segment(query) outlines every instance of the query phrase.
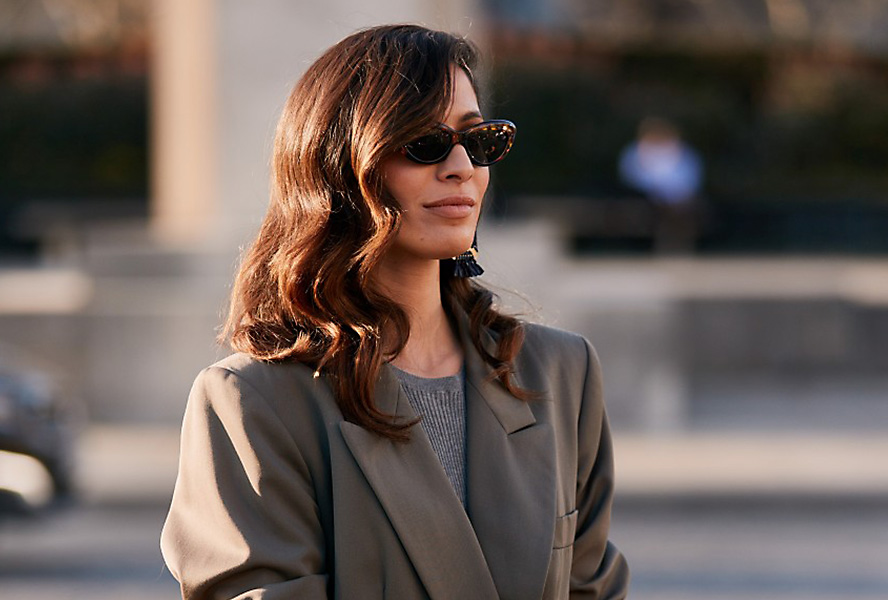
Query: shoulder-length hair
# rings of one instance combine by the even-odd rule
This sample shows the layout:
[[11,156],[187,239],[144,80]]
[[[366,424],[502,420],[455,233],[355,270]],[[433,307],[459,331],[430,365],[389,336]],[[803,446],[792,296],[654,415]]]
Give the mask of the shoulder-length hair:
[[[273,151],[270,205],[255,242],[245,254],[232,291],[229,315],[221,336],[235,349],[266,361],[297,360],[328,376],[344,419],[389,438],[405,442],[412,422],[401,421],[377,409],[372,396],[383,362],[399,354],[409,337],[409,323],[403,308],[372,285],[372,273],[399,230],[400,210],[395,200],[385,191],[380,170],[381,161],[441,121],[451,98],[453,66],[463,69],[477,90],[473,73],[478,52],[463,38],[413,25],[393,25],[360,30],[332,47],[313,63],[292,90],[278,125]],[[514,381],[513,362],[524,338],[520,321],[495,311],[492,292],[466,279],[452,277],[442,269],[441,290],[445,308],[450,316],[467,313],[471,340],[500,383],[517,396],[526,396]],[[482,341],[486,331],[492,333],[497,345],[491,352]]]

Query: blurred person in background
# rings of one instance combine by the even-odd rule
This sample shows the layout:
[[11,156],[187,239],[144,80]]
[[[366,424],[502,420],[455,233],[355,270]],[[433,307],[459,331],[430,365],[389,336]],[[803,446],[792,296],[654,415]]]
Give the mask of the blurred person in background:
[[625,184],[642,193],[653,204],[656,220],[654,239],[655,249],[660,252],[688,252],[693,250],[697,238],[699,203],[698,195],[702,180],[702,163],[696,151],[683,140],[677,127],[668,120],[656,117],[648,117],[639,124],[637,138],[622,151],[619,161],[620,175]]
[[183,423],[179,475],[160,545],[185,598],[565,598],[625,598],[629,579],[625,559],[608,540],[613,478],[611,441],[602,398],[600,367],[592,347],[580,336],[516,320],[496,311],[491,292],[469,278],[480,273],[474,237],[489,176],[488,167],[507,155],[516,129],[509,121],[484,121],[479,107],[475,77],[476,49],[462,38],[405,24],[363,30],[334,45],[310,67],[289,96],[275,136],[270,206],[257,238],[245,256],[233,290],[225,336],[237,353],[202,371],[193,386]]

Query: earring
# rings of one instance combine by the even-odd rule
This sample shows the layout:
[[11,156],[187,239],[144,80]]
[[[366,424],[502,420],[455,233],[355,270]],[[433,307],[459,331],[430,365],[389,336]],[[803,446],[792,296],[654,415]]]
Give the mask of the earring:
[[450,260],[453,262],[453,276],[465,278],[475,277],[484,273],[483,268],[477,263],[476,259],[479,253],[477,243],[477,232],[476,230],[471,247]]

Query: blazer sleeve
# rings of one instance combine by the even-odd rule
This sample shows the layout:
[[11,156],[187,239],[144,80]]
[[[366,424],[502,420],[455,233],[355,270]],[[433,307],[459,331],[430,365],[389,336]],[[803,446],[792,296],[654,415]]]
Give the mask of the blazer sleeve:
[[577,524],[570,581],[570,599],[622,599],[628,596],[629,572],[625,558],[607,538],[609,529],[614,480],[613,453],[610,433],[603,400],[600,363],[592,346],[586,341],[588,363],[582,403],[579,418],[578,441]]
[[180,584],[184,600],[327,598],[324,539],[309,469],[288,429],[262,395],[239,375],[222,367],[211,367],[199,373],[189,397],[183,422],[179,470],[171,506],[161,537],[161,551],[170,570]]

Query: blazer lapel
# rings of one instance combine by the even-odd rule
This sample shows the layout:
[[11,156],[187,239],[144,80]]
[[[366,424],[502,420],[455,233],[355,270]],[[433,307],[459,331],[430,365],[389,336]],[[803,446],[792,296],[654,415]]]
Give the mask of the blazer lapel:
[[[354,424],[342,421],[340,429],[347,445],[390,520],[421,580],[431,598],[497,599],[497,592],[480,546],[462,504],[456,495],[422,427],[416,426],[411,431],[411,442],[396,443],[368,431]],[[416,417],[394,374],[385,366],[375,393],[378,409],[410,420]]]
[[537,423],[528,403],[511,395],[498,383],[489,379],[490,370],[470,342],[464,338],[467,379],[467,511],[501,598],[516,599],[542,597],[552,549],[555,517],[555,453],[553,428],[547,423]]

